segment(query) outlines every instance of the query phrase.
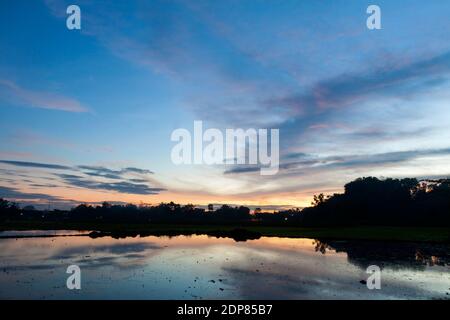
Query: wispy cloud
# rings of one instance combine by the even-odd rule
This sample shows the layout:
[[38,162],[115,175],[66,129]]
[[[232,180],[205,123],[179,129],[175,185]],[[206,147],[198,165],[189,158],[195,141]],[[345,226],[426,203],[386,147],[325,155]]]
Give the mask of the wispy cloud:
[[104,176],[110,174],[120,176],[127,173],[148,174],[154,174],[151,170],[133,167],[128,167],[118,170],[111,169],[101,166],[92,166],[86,165],[70,166],[55,164],[35,162],[23,161],[4,160],[0,160],[0,163],[8,164],[14,166],[24,167],[39,168],[53,169],[70,170],[78,171],[80,170],[90,175],[96,174],[99,176]]
[[3,79],[0,79],[0,97],[7,100],[13,104],[37,108],[48,109],[79,113],[84,112],[89,112],[89,109],[77,100],[62,95],[44,91],[40,91],[28,89],[21,87],[12,81]]
[[51,169],[55,169],[68,170],[72,169],[71,167],[62,165],[55,164],[41,163],[36,162],[20,161],[4,160],[0,160],[0,163],[8,164],[9,165],[23,167],[36,168]]
[[224,171],[224,174],[234,174],[249,173],[258,172],[262,169],[258,166],[238,166]]
[[30,193],[22,192],[16,189],[2,186],[0,186],[0,197],[9,199],[22,200],[46,200],[57,201],[61,200],[61,198],[54,196],[46,194],[38,193]]
[[[343,168],[347,167],[358,168],[369,166],[375,167],[384,165],[409,161],[422,157],[445,156],[450,155],[450,148],[434,149],[414,150],[394,152],[390,152],[373,154],[347,155],[341,155],[322,157],[300,153],[288,154],[285,158],[286,161],[280,164],[280,170],[294,170]],[[224,174],[242,174],[259,172],[260,168],[256,166],[237,166],[228,170],[224,171]],[[288,161],[296,158],[298,160]]]
[[128,167],[118,170],[113,170],[105,167],[99,166],[90,166],[82,165],[77,167],[80,169],[86,171],[87,174],[92,175],[102,176],[106,176],[110,175],[111,177],[118,176],[119,176],[126,173],[149,174],[153,174],[153,172],[149,170],[133,167]]
[[72,186],[84,188],[93,190],[94,189],[106,190],[113,191],[130,194],[153,195],[161,192],[166,190],[162,188],[156,188],[150,187],[146,184],[140,183],[135,183],[127,181],[111,182],[100,182],[73,175],[59,175],[65,182]]
[[314,85],[305,93],[292,95],[277,99],[269,100],[265,103],[269,105],[287,105],[300,116],[304,116],[305,112],[310,112],[343,107],[356,103],[361,103],[373,96],[379,99],[388,96],[394,96],[397,98],[406,98],[442,84],[449,79],[445,77],[450,74],[450,51],[446,53],[424,60],[411,63],[398,68],[390,69],[381,68],[360,74],[343,74],[333,78],[320,81]]
[[[83,188],[91,190],[100,190],[113,191],[121,193],[143,195],[154,195],[166,190],[163,188],[150,186],[148,180],[144,179],[144,175],[153,174],[153,172],[147,169],[132,167],[128,167],[116,170],[100,166],[90,166],[86,165],[70,166],[56,164],[33,162],[4,160],[0,160],[0,163],[17,167],[45,169],[50,170],[53,175],[59,178],[66,186]],[[31,187],[51,188],[55,186],[55,183],[49,184],[41,182],[37,183],[32,182],[28,184]],[[41,180],[52,180],[54,178],[40,177]],[[15,195],[11,191],[7,194],[11,196]],[[64,172],[53,172],[54,170]],[[3,196],[0,191],[0,196]]]

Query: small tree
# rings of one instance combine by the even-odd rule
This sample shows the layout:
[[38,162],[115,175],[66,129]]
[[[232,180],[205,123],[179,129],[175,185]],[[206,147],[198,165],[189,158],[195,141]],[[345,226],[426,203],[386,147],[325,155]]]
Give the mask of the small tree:
[[318,194],[320,195],[314,195],[313,202],[311,203],[313,206],[317,206],[325,202],[325,197],[323,193]]

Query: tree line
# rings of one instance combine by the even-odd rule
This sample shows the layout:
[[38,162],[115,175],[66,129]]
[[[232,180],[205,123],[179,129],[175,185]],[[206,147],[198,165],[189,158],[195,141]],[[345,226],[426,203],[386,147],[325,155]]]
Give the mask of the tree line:
[[197,207],[191,204],[181,205],[173,202],[160,204],[154,206],[116,205],[105,202],[101,205],[96,206],[84,204],[79,205],[68,211],[60,210],[37,210],[29,206],[22,208],[14,203],[0,198],[0,222],[17,221],[54,221],[110,223],[157,223],[180,224],[251,224],[305,226],[349,226],[358,225],[381,226],[450,226],[450,179],[430,180],[419,181],[411,178],[399,179],[380,179],[373,177],[364,177],[355,180],[345,185],[343,193],[325,196],[324,194],[315,195],[311,206],[303,209],[293,209],[280,211],[273,213],[266,213],[259,209],[255,209],[253,213],[248,207],[242,206],[235,207],[223,205],[215,209],[213,205],[208,205],[207,209]]

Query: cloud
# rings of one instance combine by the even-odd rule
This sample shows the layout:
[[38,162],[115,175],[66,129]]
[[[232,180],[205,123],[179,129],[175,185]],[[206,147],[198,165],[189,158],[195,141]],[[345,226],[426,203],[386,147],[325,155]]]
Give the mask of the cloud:
[[70,185],[83,188],[90,189],[97,189],[114,191],[122,193],[134,194],[151,195],[157,194],[162,191],[166,190],[162,188],[154,188],[150,187],[146,184],[138,183],[134,183],[126,181],[112,182],[100,182],[73,175],[66,175],[62,174],[64,175],[59,175],[64,181]]
[[133,167],[128,167],[121,170],[124,172],[129,172],[143,174],[152,174],[155,172],[149,171],[151,170],[137,168]]
[[61,198],[46,194],[36,193],[26,193],[18,191],[17,189],[0,186],[0,197],[10,199],[31,200],[45,200],[58,201],[62,200]]
[[79,165],[81,166],[77,166],[77,168],[82,170],[85,174],[90,176],[101,177],[111,179],[115,179],[117,180],[122,179],[122,174],[125,172],[122,170],[115,170],[100,166],[95,166]]
[[74,167],[62,165],[45,163],[32,162],[22,161],[4,160],[0,160],[0,163],[2,163],[14,166],[24,167],[39,168],[52,169],[71,170],[78,171],[80,170],[87,174],[92,176],[109,177],[113,179],[120,179],[123,175],[127,173],[147,174],[151,174],[155,173],[147,169],[143,169],[134,167],[127,167],[119,170],[115,170],[100,166],[95,166],[81,165]]
[[89,246],[74,246],[60,250],[50,257],[52,259],[71,259],[86,255],[87,254],[106,254],[123,255],[129,253],[141,253],[145,252],[149,250],[156,250],[162,248],[156,244],[151,243],[147,242],[139,242],[137,243],[116,243],[104,245]]
[[72,168],[67,166],[62,165],[52,164],[42,163],[32,162],[16,161],[4,160],[0,160],[0,163],[2,163],[15,166],[24,167],[39,168],[52,169],[56,169],[67,170]]
[[120,173],[120,171],[118,171],[114,170],[99,166],[80,165],[79,164],[78,168],[83,170],[92,171],[101,174],[109,174],[109,173],[113,174]]
[[245,173],[248,173],[260,171],[262,169],[258,166],[239,166],[225,171],[224,170],[224,174]]
[[80,113],[83,112],[89,112],[89,109],[73,98],[66,97],[61,95],[43,91],[37,91],[23,88],[11,81],[3,79],[0,79],[0,94],[7,98],[11,103],[21,105],[38,108]]
[[372,96],[379,98],[384,96],[407,97],[418,93],[441,84],[449,79],[443,78],[450,73],[450,52],[446,52],[428,59],[416,62],[400,67],[392,69],[379,68],[369,72],[358,74],[342,74],[333,78],[321,81],[312,86],[306,93],[292,95],[278,99],[268,100],[266,103],[270,105],[276,104],[287,105],[292,109],[300,113],[331,108],[337,108],[363,101]]
[[437,129],[430,126],[416,128],[411,130],[388,130],[384,128],[374,126],[365,128],[353,130],[352,132],[347,133],[343,133],[342,136],[348,140],[354,141],[357,140],[361,140],[366,141],[383,139],[384,140],[402,138],[417,137],[423,135],[429,134]]
[[395,163],[404,162],[415,159],[420,157],[439,156],[443,156],[450,155],[450,147],[445,149],[439,149],[417,150],[406,151],[392,152],[368,155],[359,155],[349,156],[330,158],[330,163],[326,163],[326,159],[324,159],[325,163],[325,166],[342,167],[358,167],[372,165],[383,165],[391,163]]
[[[450,155],[450,148],[445,148],[441,149],[433,149],[413,150],[372,154],[350,155],[341,155],[321,157],[313,155],[309,155],[302,153],[293,153],[287,155],[283,158],[291,160],[299,156],[300,160],[286,161],[280,164],[279,169],[284,171],[289,170],[295,170],[308,168],[309,170],[314,169],[344,168],[346,167],[357,168],[369,166],[377,166],[404,162],[416,159],[422,157],[445,156]],[[224,174],[241,174],[257,172],[261,168],[253,166],[237,166],[224,172]]]
[[32,187],[43,188],[52,188],[61,187],[55,184],[41,184],[31,183],[28,185]]
[[129,178],[131,179],[127,179],[130,181],[140,183],[145,183],[149,181],[147,179],[133,178]]
[[[139,177],[141,175],[153,174],[151,170],[132,167],[127,167],[119,170],[115,170],[100,166],[90,166],[86,165],[72,166],[33,162],[18,161],[4,160],[0,160],[0,163],[19,167],[38,168],[53,170],[64,170],[77,173],[54,173],[54,175],[60,178],[65,183],[71,186],[95,190],[107,190],[121,193],[147,195],[153,195],[166,190],[163,188],[152,187],[148,185],[148,181]],[[50,184],[31,182],[28,185],[32,187],[49,187]],[[101,181],[93,180],[91,177],[106,179],[106,181]],[[17,176],[17,173],[11,173],[11,175]],[[46,177],[39,178],[51,180]],[[129,174],[133,175],[130,178]],[[5,175],[8,173],[4,171]],[[108,179],[114,181],[107,181]],[[53,182],[51,185],[54,186]]]
[[128,173],[147,174],[151,174],[155,173],[147,169],[143,169],[134,167],[128,167],[118,170],[114,170],[100,166],[94,166],[80,165],[82,166],[78,166],[78,168],[83,170],[84,171],[88,174],[94,176],[102,176],[107,177],[109,176],[113,178],[115,177],[119,177],[124,174]]

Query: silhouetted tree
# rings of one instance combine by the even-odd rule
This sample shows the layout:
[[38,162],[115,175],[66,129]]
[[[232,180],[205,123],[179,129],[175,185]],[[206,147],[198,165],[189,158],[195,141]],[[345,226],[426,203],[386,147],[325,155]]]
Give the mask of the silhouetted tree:
[[5,199],[0,198],[0,221],[3,221],[13,219],[18,219],[19,217],[20,211],[18,206],[16,203],[8,201]]

